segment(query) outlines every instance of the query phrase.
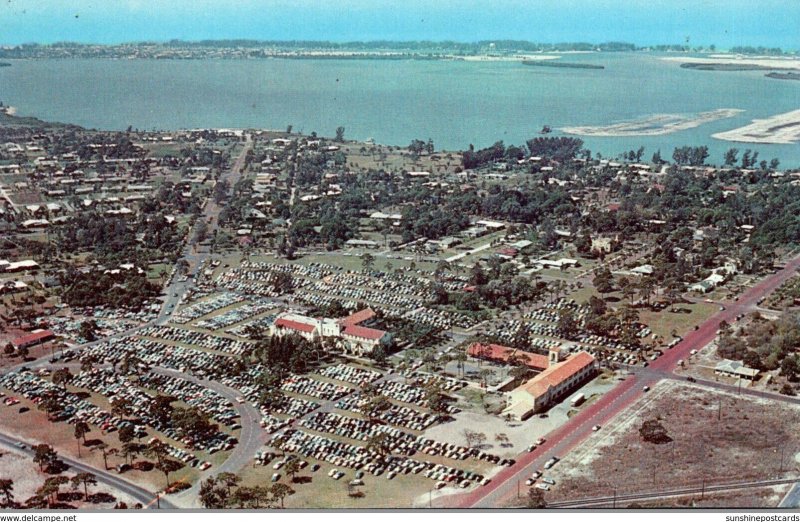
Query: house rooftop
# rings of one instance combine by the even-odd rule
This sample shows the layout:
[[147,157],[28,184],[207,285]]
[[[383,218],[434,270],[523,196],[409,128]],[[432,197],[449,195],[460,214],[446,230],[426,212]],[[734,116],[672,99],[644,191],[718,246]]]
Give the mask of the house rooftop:
[[386,333],[385,331],[356,325],[347,325],[343,331],[343,335],[372,340],[380,340]]
[[303,332],[307,333],[311,333],[315,331],[315,326],[311,324],[304,323],[284,318],[280,318],[275,321],[275,326]]
[[522,385],[523,389],[535,397],[539,397],[547,393],[548,390],[558,386],[587,367],[595,364],[595,358],[587,352],[582,351],[571,356],[567,360],[549,367],[526,383]]
[[340,319],[340,323],[345,326],[357,325],[373,318],[377,315],[371,308],[366,308],[348,316],[344,318]]
[[526,352],[521,350],[496,344],[488,344],[474,343],[468,347],[467,354],[472,357],[492,360],[500,362],[506,363],[513,357],[519,357],[525,365],[533,369],[542,370],[548,367],[548,356]]

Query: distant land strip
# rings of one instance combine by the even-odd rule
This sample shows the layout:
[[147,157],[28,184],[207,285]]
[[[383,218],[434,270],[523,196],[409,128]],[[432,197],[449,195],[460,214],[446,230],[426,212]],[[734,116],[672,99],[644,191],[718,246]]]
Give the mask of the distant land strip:
[[791,72],[781,73],[776,72],[772,72],[765,75],[766,77],[775,79],[786,80],[800,80],[800,73]]
[[680,68],[709,71],[743,71],[766,70],[792,70],[792,68],[786,67],[776,67],[765,65],[760,65],[749,63],[736,64],[734,63],[706,63],[691,62],[687,63],[681,63]]
[[585,69],[605,69],[604,65],[569,62],[563,62],[552,60],[523,60],[522,65],[543,67],[560,68]]

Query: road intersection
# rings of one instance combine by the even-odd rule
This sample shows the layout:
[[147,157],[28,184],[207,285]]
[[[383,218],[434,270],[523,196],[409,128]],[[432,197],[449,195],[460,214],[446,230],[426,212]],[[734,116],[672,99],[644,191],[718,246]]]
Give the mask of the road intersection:
[[[607,425],[644,394],[645,387],[652,387],[672,372],[680,360],[687,358],[693,350],[699,350],[715,339],[721,322],[734,322],[739,314],[747,313],[755,309],[763,297],[769,294],[797,273],[800,263],[800,255],[789,261],[784,268],[769,276],[743,293],[736,301],[729,303],[721,310],[683,338],[683,340],[650,364],[648,372],[637,371],[598,400],[572,418],[564,425],[549,436],[549,440],[533,452],[520,455],[515,465],[500,472],[489,485],[466,494],[454,496],[442,499],[446,507],[472,508],[494,508],[503,506],[516,496],[519,482],[529,477],[534,470],[542,468],[546,460],[554,455],[563,456],[583,443],[593,432],[592,427],[596,425]],[[788,400],[782,396],[749,390],[746,392],[755,395],[765,395],[773,399]],[[726,388],[722,384],[703,381],[698,384]]]

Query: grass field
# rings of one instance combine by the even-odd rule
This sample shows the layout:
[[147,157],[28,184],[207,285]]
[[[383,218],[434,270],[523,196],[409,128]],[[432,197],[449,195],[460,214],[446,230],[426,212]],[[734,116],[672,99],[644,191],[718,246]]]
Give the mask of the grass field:
[[[327,476],[328,472],[336,466],[313,459],[306,459],[310,465],[296,476],[302,480],[311,480],[305,483],[292,483],[282,471],[276,471],[282,475],[280,480],[290,486],[296,492],[285,499],[286,508],[311,509],[408,508],[413,507],[416,498],[428,492],[433,487],[434,482],[426,478],[415,475],[400,475],[391,480],[387,479],[385,474],[377,477],[370,474],[364,475],[364,486],[354,487],[365,495],[357,499],[348,495],[348,482],[355,478],[355,471],[348,468],[339,468],[347,474],[337,481]],[[271,465],[254,467],[249,466],[242,470],[242,486],[269,485],[272,474],[276,473]],[[319,463],[321,467],[317,472],[310,472],[311,465]]]
[[639,309],[640,321],[650,327],[653,332],[667,340],[672,338],[671,332],[675,330],[680,335],[684,335],[698,325],[702,323],[718,311],[718,305],[706,303],[681,303],[674,308],[680,312],[670,312],[670,306],[660,311],[654,311],[643,308]]

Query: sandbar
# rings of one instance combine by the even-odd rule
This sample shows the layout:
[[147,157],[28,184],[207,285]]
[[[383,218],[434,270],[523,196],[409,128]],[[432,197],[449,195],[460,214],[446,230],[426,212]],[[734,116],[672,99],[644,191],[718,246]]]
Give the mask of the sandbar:
[[601,126],[581,126],[565,127],[561,129],[564,133],[588,136],[604,136],[608,137],[625,136],[652,136],[663,135],[693,128],[718,120],[735,116],[743,111],[739,109],[727,108],[693,114],[658,114],[632,120]]
[[722,140],[749,143],[780,144],[792,144],[800,142],[800,109],[776,115],[765,119],[754,119],[751,124],[728,131],[712,134],[713,138]]

